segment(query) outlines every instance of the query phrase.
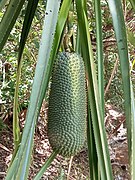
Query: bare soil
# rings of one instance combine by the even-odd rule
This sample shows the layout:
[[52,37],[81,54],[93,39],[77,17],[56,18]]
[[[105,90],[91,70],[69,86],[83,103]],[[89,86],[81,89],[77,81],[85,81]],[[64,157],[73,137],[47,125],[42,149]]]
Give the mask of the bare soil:
[[[108,141],[110,152],[111,161],[113,170],[114,180],[130,180],[129,171],[128,151],[127,142],[127,135],[125,125],[125,116],[121,113],[117,111],[113,106],[107,105],[106,108],[106,114],[105,121],[106,129],[108,137]],[[89,173],[87,147],[84,148],[79,154],[74,157],[70,168],[69,169],[70,159],[66,159],[58,155],[46,172],[43,175],[42,179],[47,180],[52,180],[59,179],[60,176],[63,176],[63,179],[67,179],[72,180],[90,180]],[[33,178],[48,158],[52,152],[52,150],[49,144],[47,134],[46,127],[47,111],[47,107],[45,103],[41,110],[40,117],[39,117],[37,126],[34,139],[35,145],[34,145],[32,161],[29,176],[29,180],[32,180]],[[4,128],[0,133],[0,180],[4,180],[8,166],[10,162],[12,156],[13,148],[13,143],[12,126],[10,121],[7,126],[7,129]],[[26,111],[28,110],[23,110],[20,114],[21,124],[22,129],[25,121]]]

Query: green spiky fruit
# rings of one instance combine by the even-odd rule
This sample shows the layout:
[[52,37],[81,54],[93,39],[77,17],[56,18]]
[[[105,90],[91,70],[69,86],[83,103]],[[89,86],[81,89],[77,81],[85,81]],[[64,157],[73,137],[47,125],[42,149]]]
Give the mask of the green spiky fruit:
[[61,52],[63,53],[59,53],[54,63],[52,75],[52,80],[50,94],[49,98],[48,121],[48,135],[49,141],[53,149],[53,150],[57,150],[60,155],[64,156],[69,157],[79,152],[83,146],[85,141],[86,135],[86,100],[85,77],[85,70],[83,61],[81,57],[75,53]]

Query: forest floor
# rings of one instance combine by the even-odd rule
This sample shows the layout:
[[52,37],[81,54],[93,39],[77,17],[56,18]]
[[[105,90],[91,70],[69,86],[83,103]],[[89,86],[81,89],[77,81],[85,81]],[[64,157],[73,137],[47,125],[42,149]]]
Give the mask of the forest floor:
[[[106,113],[105,122],[108,139],[110,154],[114,178],[116,180],[130,180],[129,173],[128,149],[127,144],[127,135],[125,125],[125,115],[117,111],[113,106],[107,105],[106,108]],[[61,176],[63,176],[63,179],[74,180],[90,180],[89,175],[88,160],[87,149],[86,147],[77,155],[73,159],[71,165],[71,159],[66,159],[58,155],[46,172],[43,175],[42,179],[47,180],[57,180]],[[39,170],[50,155],[52,151],[48,141],[46,130],[47,108],[47,104],[43,103],[40,115],[38,121],[34,139],[34,145],[32,161],[31,165],[30,170],[29,180],[32,180],[35,175]],[[0,131],[0,180],[4,180],[5,178],[6,172],[12,156],[13,148],[13,143],[12,126],[10,121],[7,126],[7,128]],[[28,110],[23,110],[20,114],[21,124],[21,128],[23,128],[25,120],[26,112]],[[4,120],[7,122],[7,119]]]

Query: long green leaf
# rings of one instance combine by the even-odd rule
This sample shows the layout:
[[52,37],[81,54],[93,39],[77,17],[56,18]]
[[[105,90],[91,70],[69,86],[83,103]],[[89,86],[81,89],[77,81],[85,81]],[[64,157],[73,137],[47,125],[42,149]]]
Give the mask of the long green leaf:
[[76,53],[82,54],[81,53],[81,49],[80,36],[79,27],[77,27],[77,33],[76,44],[76,48],[75,49]]
[[102,25],[101,10],[100,0],[94,0],[95,4],[95,9],[96,25],[96,39],[97,53],[98,69],[98,81],[99,91],[101,103],[102,109],[103,118],[104,116],[104,69],[103,54],[103,49],[102,34]]
[[131,124],[132,129],[131,140],[131,160],[130,158],[131,164],[131,180],[134,180],[135,174],[135,99],[133,91],[133,86],[131,81],[131,108],[132,122],[132,126]]
[[54,151],[48,159],[40,170],[35,177],[34,180],[38,180],[41,179],[41,178],[46,170],[50,165],[52,161],[53,161],[57,154],[57,151]]
[[57,24],[55,36],[53,46],[53,51],[52,51],[50,59],[53,60],[57,52],[58,48],[60,44],[59,44],[60,42],[62,33],[66,22],[67,18],[70,8],[72,0],[63,0],[62,7],[61,5],[61,10],[59,16],[59,18]]
[[30,2],[29,0],[27,7],[25,16],[22,30],[20,43],[19,46],[19,51],[17,65],[17,72],[16,83],[14,99],[13,117],[13,132],[14,138],[15,152],[17,147],[18,148],[19,143],[20,139],[20,130],[19,126],[18,111],[18,97],[19,85],[21,73],[22,55],[26,40],[29,32],[34,15],[37,7],[38,3],[39,0],[31,0]]
[[87,19],[87,17],[84,10],[82,1],[78,1],[76,0],[77,10],[78,21],[79,25],[82,48],[83,57],[85,61],[87,72],[89,85],[88,86],[88,95],[90,104],[92,121],[94,131],[94,135],[95,139],[97,152],[101,175],[101,178],[105,180],[109,180],[113,179],[112,176],[111,164],[110,162],[108,146],[107,141],[105,129],[103,121],[103,117],[102,112],[100,100],[97,83],[95,66],[93,56],[89,31]]
[[90,174],[90,179],[93,180],[97,180],[101,178],[99,177],[98,176],[98,161],[96,149],[95,142],[94,134],[92,125],[91,116],[90,110],[90,106],[89,97],[88,99],[88,116],[87,123],[88,121],[87,131],[87,135],[88,151],[89,162]]
[[[90,106],[89,97],[88,100],[88,104],[87,121],[87,136],[88,152],[89,163],[90,173],[90,179],[93,180],[99,179],[98,174],[98,160],[96,150],[95,141],[93,129],[92,124],[91,117]],[[80,54],[81,54],[81,45],[80,36],[79,27],[77,27],[77,31],[76,46],[76,52]],[[84,4],[85,8],[84,10],[87,11],[86,6],[86,4]]]
[[[38,82],[39,83],[40,81],[38,93],[34,93],[37,89],[37,87],[33,87],[37,85],[37,81],[35,84],[33,84],[33,86],[31,97],[31,102],[33,101],[35,102],[35,97],[37,101],[37,105],[36,102],[35,105],[34,109],[37,111],[36,116],[34,119],[34,123],[36,121],[37,117],[37,113],[39,113],[39,109],[38,111],[39,105],[41,108],[41,102],[43,101],[44,87],[44,82],[43,84],[44,79],[45,78],[43,68],[44,70],[47,68],[47,64],[45,62],[43,67],[43,58],[47,61],[49,60],[49,56],[51,51],[51,48],[53,40],[58,14],[59,9],[60,5],[60,1],[56,1],[52,3],[47,3],[46,13],[46,17],[42,36],[42,40],[41,45],[39,51],[39,59],[38,59],[41,64],[40,65],[42,64],[43,69],[41,70],[40,66],[38,66],[40,64],[37,64],[37,73],[36,75],[35,73],[35,80],[37,74]],[[30,159],[29,158],[31,154],[32,150],[33,140],[33,136],[32,138],[28,138],[28,146],[29,144],[30,148],[24,148],[26,149],[25,152],[27,153],[23,153],[23,154],[21,162],[22,161],[24,161],[20,167],[19,172],[18,170],[16,177],[17,175],[18,179],[23,176],[20,175],[24,173],[23,172],[29,168]],[[33,105],[29,106],[28,115],[27,119],[32,119],[31,115],[32,116],[30,108],[34,105],[32,104]],[[33,132],[31,133],[34,134],[34,128],[29,132]],[[48,23],[51,23],[52,21],[52,24],[50,24],[50,28],[48,28]],[[43,43],[44,39],[46,39],[45,43]],[[26,179],[27,175],[23,177],[25,178],[23,179]],[[26,154],[30,155],[29,156],[28,155],[26,159]],[[43,55],[43,54],[46,56],[44,58]],[[48,34],[48,40],[47,38],[46,34],[47,36]],[[32,98],[32,95],[36,95],[34,96]],[[21,146],[20,148],[20,153],[21,151]],[[44,49],[45,53],[43,53],[43,52]],[[22,147],[22,152],[23,152],[23,148]],[[24,128],[24,132],[25,134],[25,130]],[[22,136],[22,140],[23,142],[23,138]],[[50,42],[50,43],[48,42],[49,40]],[[41,60],[42,62],[42,63],[40,62]],[[33,115],[35,113],[34,111]],[[25,160],[25,161],[23,160],[24,158]],[[41,80],[40,78],[41,76]],[[42,79],[43,81],[41,81]],[[39,103],[38,101],[39,99]],[[27,129],[27,126],[26,127]],[[25,135],[24,136],[25,138]]]
[[122,6],[121,1],[115,0],[108,0],[109,6],[113,21],[113,24],[116,36],[117,43],[120,60],[121,70],[122,78],[123,82],[123,86],[125,103],[125,110],[127,126],[128,136],[129,153],[130,155],[131,147],[131,105],[130,88],[130,82],[129,65],[128,52],[127,41],[125,24],[122,10]]
[[0,53],[5,44],[13,27],[20,12],[25,1],[26,0],[11,0],[5,13],[0,24]]
[[[31,153],[33,142],[33,136],[35,128],[36,121],[38,116],[42,101],[44,96],[43,89],[45,89],[44,84],[44,79],[48,77],[45,76],[48,66],[47,67],[48,63],[54,36],[56,25],[60,3],[60,1],[52,0],[54,1],[49,1],[47,2],[46,13],[44,24],[40,48],[39,51],[38,60],[32,90],[28,111],[26,119],[26,121],[23,133],[22,138],[21,144],[17,154],[13,162],[13,164],[9,170],[6,179],[9,180],[16,177],[21,179],[21,176],[24,171],[25,170],[29,168],[29,162],[30,162],[29,158],[31,157]],[[16,167],[14,164],[14,162],[16,162]],[[27,143],[29,147],[27,149]],[[26,174],[25,178],[28,175]],[[32,129],[32,125],[34,125],[33,127]],[[29,154],[29,156],[25,155]],[[12,166],[14,166],[13,170]]]
[[32,1],[28,1],[28,3],[25,15],[23,26],[22,30],[20,43],[19,48],[18,63],[20,63],[21,58],[25,44],[29,31],[31,27],[31,26],[35,13],[39,0],[30,0]]
[[18,170],[14,177],[16,178],[14,179],[17,179],[26,180],[28,176],[29,168],[31,157],[32,152],[33,140],[35,126],[35,122],[33,120],[31,127],[32,130],[33,128],[33,131],[30,131],[28,141],[26,143],[26,147],[28,148],[25,148],[23,154],[22,158],[20,162],[20,164],[17,168]]
[[[67,18],[68,12],[70,7],[71,1],[64,0],[59,15],[58,23],[57,24],[55,36],[53,44],[54,45],[52,50],[50,60],[48,59],[49,60],[48,65],[46,71],[46,75],[44,75],[44,79],[43,80],[42,85],[45,85],[39,90],[41,90],[41,94],[38,96],[39,100],[40,101],[36,104],[34,105],[37,105],[37,108],[42,107],[41,106],[44,96],[45,92],[47,88],[48,83],[50,74],[50,71],[48,70],[51,70],[52,63],[54,59],[54,57],[56,53],[58,49],[59,44],[61,35]],[[25,163],[24,165],[26,165],[28,163],[26,158],[25,158],[25,154],[23,155],[25,159]],[[48,9],[50,13],[54,11],[53,10],[52,11],[50,6]],[[29,110],[28,115],[30,115],[30,117],[28,118],[31,118],[31,114],[32,115],[30,110]],[[37,117],[37,113],[39,113],[38,111],[35,115],[35,120]],[[56,5],[52,6],[54,7],[55,7],[55,13],[56,11]],[[22,171],[24,171],[24,167],[22,165]],[[45,22],[48,23],[44,26],[47,28],[47,24],[50,22]],[[51,30],[51,35],[55,35],[54,34]],[[46,13],[48,16],[48,12],[46,9]],[[32,143],[30,140],[29,142],[29,144],[30,142],[32,147]],[[40,52],[39,50],[39,54],[40,56]],[[42,38],[45,39],[45,38],[46,37]],[[42,54],[41,54],[42,56],[44,55]],[[39,75],[38,79],[40,77]],[[56,18],[56,13],[55,16]],[[34,84],[33,87],[34,89]],[[20,173],[19,171],[18,174]],[[50,4],[52,5],[52,3]],[[52,56],[53,54],[54,56]],[[28,108],[30,109],[30,107]],[[38,67],[38,64],[37,65]],[[35,99],[35,96],[34,97]],[[39,104],[39,107],[38,106]],[[29,113],[30,111],[30,114]],[[22,140],[23,142],[23,139]],[[46,164],[45,165],[46,167]]]

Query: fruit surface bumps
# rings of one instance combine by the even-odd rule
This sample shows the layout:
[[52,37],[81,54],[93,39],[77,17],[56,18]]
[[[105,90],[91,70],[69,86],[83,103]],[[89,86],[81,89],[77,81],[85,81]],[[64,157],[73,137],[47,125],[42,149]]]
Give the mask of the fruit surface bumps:
[[52,75],[52,80],[49,99],[48,120],[48,136],[50,144],[53,150],[57,150],[60,155],[67,157],[69,157],[76,154],[80,151],[84,144],[86,136],[86,96],[85,79],[85,75],[84,64],[82,58],[75,53],[63,52],[57,55],[54,65]]

